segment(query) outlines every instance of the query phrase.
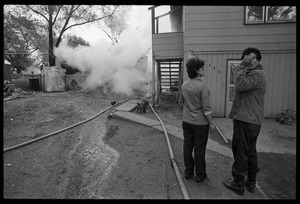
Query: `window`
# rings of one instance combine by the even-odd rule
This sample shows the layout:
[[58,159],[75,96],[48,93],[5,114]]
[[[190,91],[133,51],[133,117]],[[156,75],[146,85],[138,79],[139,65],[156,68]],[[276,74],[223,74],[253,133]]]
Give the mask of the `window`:
[[296,6],[246,6],[245,9],[245,24],[258,24],[275,23],[279,23],[296,22]]
[[153,11],[152,15],[155,14],[152,17],[153,34],[156,33],[178,32],[182,32],[182,24],[183,6],[174,6],[170,5],[172,6],[156,6],[152,8],[154,12]]

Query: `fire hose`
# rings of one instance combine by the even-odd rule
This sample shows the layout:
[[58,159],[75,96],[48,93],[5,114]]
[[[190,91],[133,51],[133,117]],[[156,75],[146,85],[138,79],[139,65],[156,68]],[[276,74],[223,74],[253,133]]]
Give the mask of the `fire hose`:
[[79,125],[87,122],[95,118],[105,112],[114,107],[130,100],[132,99],[127,99],[121,102],[117,103],[105,109],[94,116],[83,121],[77,123],[68,127],[62,129],[45,135],[34,139],[32,140],[27,141],[20,144],[9,147],[4,149],[3,151],[4,153],[11,150],[16,149],[23,146],[27,145],[40,140],[48,137],[53,136],[60,133],[70,129]]
[[172,165],[174,168],[175,173],[181,189],[184,199],[189,199],[189,196],[186,189],[180,174],[179,171],[178,167],[174,158],[174,156],[170,142],[168,134],[164,125],[164,124],[160,118],[156,113],[153,108],[151,104],[149,102],[149,105],[151,109],[160,122],[162,127],[163,128],[166,139],[168,146],[169,151],[171,159]]
[[[14,149],[16,149],[35,142],[48,137],[53,136],[60,133],[70,129],[79,125],[87,122],[93,119],[112,108],[133,99],[127,99],[121,102],[117,103],[116,103],[109,107],[96,114],[96,115],[83,121],[77,123],[68,127],[62,129],[31,140],[6,148],[3,151],[4,153]],[[180,174],[178,167],[174,158],[174,156],[172,148],[170,142],[169,137],[163,122],[154,110],[151,104],[149,102],[149,105],[152,111],[158,119],[160,121],[162,128],[163,128],[167,143],[171,159],[172,165],[174,168],[175,173],[181,189],[184,199],[189,199],[189,196],[186,189]],[[144,100],[146,99],[141,98]]]

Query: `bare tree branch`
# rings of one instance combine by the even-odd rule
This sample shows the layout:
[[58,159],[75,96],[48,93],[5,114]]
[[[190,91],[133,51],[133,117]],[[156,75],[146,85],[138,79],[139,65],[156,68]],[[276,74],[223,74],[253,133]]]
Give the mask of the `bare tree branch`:
[[29,9],[38,14],[45,18],[48,23],[49,21],[49,20],[45,15],[38,11],[32,8],[28,5],[26,5]]
[[55,17],[53,21],[53,23],[54,25],[60,12],[60,10],[62,7],[62,5],[60,5],[57,12]]
[[79,23],[71,25],[64,30],[65,31],[71,28],[72,27],[86,24],[94,22],[102,19],[113,15],[114,12],[111,13],[111,14],[98,18],[88,21],[81,23]]

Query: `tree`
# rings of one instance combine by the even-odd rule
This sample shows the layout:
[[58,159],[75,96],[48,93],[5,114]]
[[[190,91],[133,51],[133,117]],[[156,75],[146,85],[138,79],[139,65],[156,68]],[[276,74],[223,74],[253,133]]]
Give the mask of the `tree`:
[[253,19],[253,16],[255,20],[263,20],[263,7],[261,6],[249,6],[248,9],[249,7],[248,16],[248,21],[251,16]]
[[[117,10],[119,6],[109,5],[102,6],[88,5],[26,5],[25,7],[27,12],[33,12],[37,17],[31,16],[36,20],[44,23],[48,30],[49,47],[48,49],[49,63],[50,67],[55,65],[55,57],[53,53],[53,46],[58,47],[62,39],[64,33],[69,29],[73,27],[95,22],[109,17],[114,15]],[[56,33],[58,37],[54,43],[54,37]]]
[[79,45],[86,46],[90,46],[89,42],[86,41],[82,38],[75,35],[70,35],[70,34],[66,36],[67,40],[67,45],[70,47],[74,48],[78,46]]
[[45,36],[39,33],[39,24],[27,18],[18,7],[13,7],[4,6],[4,24],[3,28],[4,32],[4,58],[10,62],[13,66],[17,68],[18,72],[25,69],[29,66],[36,62],[36,60],[32,55],[42,51],[47,43],[45,40]]
[[106,18],[102,21],[97,22],[97,26],[109,37],[112,42],[113,46],[114,45],[119,42],[119,38],[122,32],[122,31],[126,29],[128,25],[126,21],[128,16],[127,17],[128,12],[131,8],[131,6],[120,6],[120,8],[116,11],[115,15],[110,16]]
[[295,7],[293,6],[270,6],[268,10],[268,16],[269,20],[274,20],[289,19],[289,15],[294,12],[295,12]]

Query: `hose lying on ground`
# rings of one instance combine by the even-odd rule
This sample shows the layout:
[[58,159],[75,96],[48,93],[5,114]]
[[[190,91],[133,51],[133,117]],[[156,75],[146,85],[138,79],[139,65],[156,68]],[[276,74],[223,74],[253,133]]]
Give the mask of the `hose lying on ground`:
[[[112,106],[105,109],[94,116],[83,121],[77,123],[68,127],[62,129],[34,139],[8,148],[6,148],[2,151],[5,152],[15,149],[16,149],[40,140],[48,137],[53,136],[57,134],[70,129],[74,127],[89,121],[93,119],[110,109],[114,107],[130,100],[133,100],[131,99],[127,99],[123,101],[118,103],[113,103],[113,105]],[[150,103],[149,104],[149,105],[151,109],[160,122],[164,131],[165,136],[167,141],[169,151],[171,159],[172,165],[174,167],[175,173],[181,189],[183,195],[185,199],[189,199],[189,196],[186,189],[179,172],[178,167],[175,161],[174,156],[172,149],[167,132],[165,127],[162,121],[158,115],[156,113]]]
[[164,132],[167,142],[170,155],[172,164],[174,168],[176,176],[180,186],[184,199],[189,199],[189,196],[186,189],[180,174],[179,171],[178,167],[174,158],[174,155],[172,149],[166,129],[162,121],[158,115],[156,113],[153,108],[151,104],[149,102],[149,105],[151,109],[160,122],[162,127],[164,131]]
[[89,121],[93,119],[110,109],[114,107],[130,100],[133,100],[131,99],[127,99],[121,102],[117,103],[114,104],[114,105],[107,108],[100,112],[94,116],[83,121],[82,121],[70,126],[46,135],[39,137],[29,141],[27,141],[23,143],[7,148],[6,148],[2,151],[5,152],[27,145],[40,140],[57,134],[70,129],[74,127]]

